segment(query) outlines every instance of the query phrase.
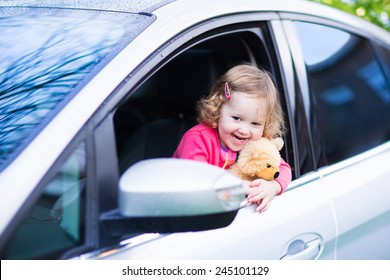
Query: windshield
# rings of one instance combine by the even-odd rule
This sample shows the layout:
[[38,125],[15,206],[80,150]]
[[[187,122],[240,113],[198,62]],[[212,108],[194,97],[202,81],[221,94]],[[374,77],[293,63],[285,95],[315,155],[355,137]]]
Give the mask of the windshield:
[[0,12],[0,37],[2,42],[0,46],[0,170],[4,167],[44,126],[64,104],[82,88],[99,70],[106,63],[151,23],[153,19],[149,16],[133,14],[76,10],[56,9],[2,8]]

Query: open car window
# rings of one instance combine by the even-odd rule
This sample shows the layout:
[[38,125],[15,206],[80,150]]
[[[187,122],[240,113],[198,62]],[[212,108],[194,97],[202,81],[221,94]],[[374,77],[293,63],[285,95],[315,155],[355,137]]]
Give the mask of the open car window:
[[244,63],[251,63],[272,72],[273,68],[270,56],[266,49],[265,44],[258,36],[249,31],[241,31],[213,38],[194,45],[178,55],[158,70],[135,91],[130,96],[117,110],[114,118],[120,174],[124,172],[129,166],[143,159],[165,157],[172,156],[183,134],[197,123],[196,103],[202,96],[207,95],[210,89],[218,78],[225,72],[233,66]]

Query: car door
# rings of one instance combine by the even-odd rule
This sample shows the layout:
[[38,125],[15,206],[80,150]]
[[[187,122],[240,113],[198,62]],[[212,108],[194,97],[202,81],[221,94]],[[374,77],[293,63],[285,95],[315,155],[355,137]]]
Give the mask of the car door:
[[335,237],[335,226],[332,222],[332,212],[327,193],[321,188],[316,174],[312,174],[294,183],[293,188],[274,200],[270,209],[266,212],[261,214],[255,211],[255,206],[249,206],[241,209],[232,224],[227,227],[215,230],[164,235],[155,236],[152,240],[148,239],[140,244],[136,242],[138,237],[127,241],[129,245],[125,248],[111,255],[107,259],[231,259],[334,259]]
[[[264,213],[257,213],[254,205],[244,206],[239,212],[232,224],[224,228],[198,232],[163,234],[144,234],[122,241],[127,245],[111,254],[105,255],[105,258],[122,259],[335,259],[334,251],[336,244],[336,227],[330,197],[321,184],[320,174],[314,170],[309,142],[303,102],[300,96],[300,90],[296,90],[296,74],[282,26],[276,18],[269,22],[260,22],[247,26],[243,31],[242,27],[235,29],[230,27],[230,33],[225,29],[218,37],[217,28],[209,32],[214,35],[209,38],[203,33],[201,37],[202,43],[192,41],[192,47],[185,54],[216,53],[219,45],[223,47],[225,56],[229,45],[235,47],[225,57],[233,57],[239,53],[240,48],[231,41],[225,41],[234,38],[240,38],[253,53],[258,62],[268,63],[269,69],[273,69],[277,82],[282,90],[283,100],[290,126],[290,133],[286,139],[285,155],[293,167],[295,179],[285,193],[275,198],[270,209]],[[200,58],[196,58],[197,65],[193,67],[187,62],[181,67],[173,67],[174,64],[184,57],[179,55],[155,73],[154,77],[168,77],[173,75],[166,75],[162,72],[172,68],[177,69],[198,69],[202,63]],[[116,120],[116,132],[121,131],[121,114],[131,111],[132,117],[139,116],[140,111],[133,112],[135,101],[130,97],[127,105],[118,109],[114,121]],[[153,76],[133,94],[139,107],[145,90],[156,85]],[[170,110],[174,110],[173,100],[166,95],[162,101],[148,104],[149,108],[154,108],[154,113],[162,114],[161,106],[169,99]],[[148,140],[142,137],[142,140],[131,140],[130,150],[137,145],[147,146]],[[244,30],[252,30],[251,35],[261,32],[267,38],[263,40],[257,36],[256,41]],[[202,71],[183,76],[196,77],[199,82]],[[188,81],[184,82],[178,79],[177,84],[196,85]],[[142,120],[157,117],[143,114]],[[120,150],[127,151],[126,142]],[[213,48],[205,52],[204,46]],[[179,114],[183,120],[186,112]],[[170,82],[171,92],[175,89]],[[214,29],[218,21],[213,21]],[[265,56],[256,58],[259,53]],[[150,125],[147,132],[152,133]],[[156,146],[161,141],[154,141]],[[201,45],[202,51],[196,48]],[[137,136],[145,133],[137,132]],[[204,31],[206,25],[202,25]]]
[[[312,130],[313,145],[318,152],[316,160],[323,185],[331,197],[337,224],[338,236],[336,254],[336,259],[388,259],[390,255],[390,243],[386,240],[390,233],[390,207],[388,201],[390,194],[389,182],[390,170],[387,163],[390,159],[389,139],[390,123],[390,91],[389,82],[383,70],[388,66],[383,67],[378,59],[379,54],[371,41],[362,34],[357,34],[339,27],[333,27],[323,23],[300,20],[286,23],[290,36],[297,35],[294,45],[296,52],[301,53],[305,66],[302,62],[302,73],[307,73],[308,102],[307,109],[313,115]],[[388,49],[385,43],[378,41],[383,49]],[[314,40],[316,34],[323,34]]]

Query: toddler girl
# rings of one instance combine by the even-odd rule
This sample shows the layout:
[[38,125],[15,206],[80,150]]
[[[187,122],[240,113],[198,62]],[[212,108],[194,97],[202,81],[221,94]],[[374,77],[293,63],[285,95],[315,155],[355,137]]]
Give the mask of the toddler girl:
[[[226,72],[216,83],[208,96],[198,101],[199,123],[184,134],[173,157],[189,159],[200,161],[228,169],[236,160],[238,152],[242,149],[248,140],[257,140],[262,137],[272,138],[280,136],[284,133],[284,121],[278,93],[268,73],[251,65],[238,65]],[[279,177],[271,181],[257,179],[251,182],[246,182],[247,201],[258,204],[257,211],[263,212],[268,209],[273,198],[283,192],[291,181],[291,168],[283,159],[279,169]]]

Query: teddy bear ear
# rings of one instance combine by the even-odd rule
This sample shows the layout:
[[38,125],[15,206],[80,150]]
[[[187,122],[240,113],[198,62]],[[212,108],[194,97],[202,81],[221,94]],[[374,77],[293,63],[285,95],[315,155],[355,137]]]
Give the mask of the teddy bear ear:
[[284,142],[282,138],[280,137],[278,137],[271,140],[271,141],[276,147],[279,151],[281,150],[284,144]]

